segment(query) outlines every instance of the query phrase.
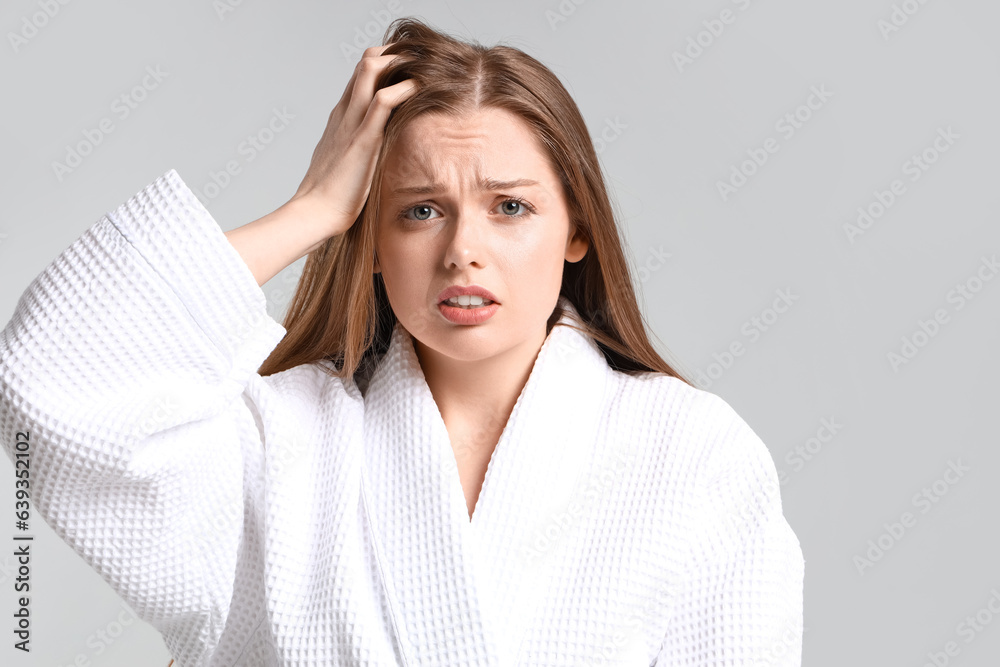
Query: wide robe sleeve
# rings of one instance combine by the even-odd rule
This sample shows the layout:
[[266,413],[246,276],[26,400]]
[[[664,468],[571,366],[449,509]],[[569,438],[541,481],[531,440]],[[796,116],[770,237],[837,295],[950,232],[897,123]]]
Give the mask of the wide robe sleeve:
[[249,380],[284,335],[285,329],[267,315],[265,298],[250,271],[209,213],[172,169],[94,223],[30,283],[0,337],[0,441],[13,461],[17,441],[27,442],[32,522],[40,515],[142,618],[159,630],[178,665],[207,665],[228,621],[243,527],[249,472],[262,466],[262,446],[250,407],[242,395]]
[[800,667],[802,651],[804,561],[800,543],[783,515],[778,477],[773,460],[764,443],[723,399],[710,395],[713,406],[706,466],[699,480],[695,515],[697,528],[693,536],[689,572],[675,592],[675,610],[653,666],[699,667]]

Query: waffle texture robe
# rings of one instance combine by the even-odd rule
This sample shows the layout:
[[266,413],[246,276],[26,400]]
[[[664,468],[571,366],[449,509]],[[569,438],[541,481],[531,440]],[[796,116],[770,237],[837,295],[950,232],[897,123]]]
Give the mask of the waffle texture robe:
[[173,169],[97,221],[32,281],[0,336],[0,441],[13,461],[18,438],[29,441],[32,507],[143,619],[159,630],[178,667],[389,665],[423,666],[604,665],[661,666],[800,665],[804,561],[799,542],[783,515],[776,470],[765,444],[722,398],[661,374],[629,375],[612,370],[592,338],[563,325],[578,313],[572,307],[546,338],[493,453],[471,522],[448,432],[423,376],[409,334],[398,323],[389,349],[365,388],[323,373],[323,360],[262,378],[256,371],[286,331],[267,314],[265,295],[217,223]]

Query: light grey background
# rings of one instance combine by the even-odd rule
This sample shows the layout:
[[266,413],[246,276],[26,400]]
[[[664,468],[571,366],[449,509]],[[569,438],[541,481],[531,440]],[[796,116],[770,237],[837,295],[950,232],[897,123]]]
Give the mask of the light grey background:
[[[932,654],[952,665],[994,665],[1000,642],[1000,599],[996,415],[1000,282],[984,262],[1000,255],[997,214],[1000,146],[999,5],[983,0],[796,2],[792,0],[468,2],[429,0],[354,2],[231,0],[159,3],[7,0],[0,9],[3,160],[0,164],[0,317],[5,323],[28,282],[96,220],[171,167],[194,189],[225,230],[272,212],[292,195],[357,58],[343,51],[368,27],[381,38],[386,16],[415,15],[455,34],[520,47],[551,67],[574,95],[592,131],[625,231],[645,311],[662,348],[733,405],[767,443],[782,477],[783,510],[803,545],[806,564],[804,665],[926,665]],[[111,589],[37,518],[32,575],[33,652],[26,656],[13,648],[13,469],[3,456],[0,515],[0,664],[44,667],[166,665],[170,658],[158,634],[143,623],[120,626],[121,603]],[[898,178],[904,188],[884,214],[851,240],[844,229]],[[108,117],[115,127],[61,180],[53,166]],[[724,201],[717,184],[764,145],[779,148]],[[275,108],[295,116],[251,162],[238,146],[267,126]],[[273,315],[279,321],[304,259],[263,286]],[[148,66],[166,73],[125,118],[113,100],[141,85]],[[231,159],[242,168],[225,189],[204,188]],[[906,161],[925,152],[936,160],[914,181]],[[889,353],[903,354],[903,337],[921,344],[911,358],[894,366]],[[701,38],[702,52],[680,68],[674,56]],[[947,319],[930,337],[919,332],[940,308]],[[713,36],[705,25],[726,9],[732,20]],[[792,297],[784,313],[771,311],[780,289]],[[798,112],[802,120],[792,136],[779,119]],[[959,283],[978,290],[970,301],[956,296]],[[724,353],[737,341],[744,353],[729,360]],[[894,527],[908,511],[914,521]]]

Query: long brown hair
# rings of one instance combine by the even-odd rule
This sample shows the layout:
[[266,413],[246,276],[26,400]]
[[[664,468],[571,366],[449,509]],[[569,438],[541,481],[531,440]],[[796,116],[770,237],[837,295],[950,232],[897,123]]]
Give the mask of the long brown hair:
[[[374,173],[369,198],[354,224],[345,233],[332,237],[308,256],[284,322],[287,333],[258,370],[265,376],[303,364],[327,360],[323,371],[344,378],[371,373],[388,346],[396,320],[387,297],[381,273],[374,273],[375,237],[385,160],[402,129],[418,115],[433,112],[458,115],[486,107],[502,108],[519,116],[541,141],[563,185],[571,220],[590,242],[585,257],[576,263],[565,262],[560,295],[569,299],[583,320],[582,330],[595,340],[612,368],[625,372],[659,372],[690,382],[663,359],[651,345],[636,298],[619,231],[591,137],[576,104],[556,76],[539,61],[512,46],[488,46],[460,41],[407,16],[389,24],[382,44],[393,43],[382,54],[402,54],[388,65],[376,81],[376,90],[413,78],[418,92],[394,108],[386,124],[381,152]],[[564,314],[558,305],[549,320],[550,326]]]

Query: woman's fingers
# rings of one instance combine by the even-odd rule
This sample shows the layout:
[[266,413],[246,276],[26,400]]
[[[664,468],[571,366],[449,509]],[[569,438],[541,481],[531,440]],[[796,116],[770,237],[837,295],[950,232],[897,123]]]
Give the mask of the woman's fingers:
[[[358,63],[356,63],[351,76],[343,91],[342,96],[338,102],[338,105],[343,104],[346,106],[350,101],[354,85],[357,79],[358,67]],[[375,56],[380,54],[389,44],[381,46],[370,47],[362,54],[362,58]]]
[[391,62],[399,56],[395,54],[385,55],[379,55],[388,45],[367,48],[364,56],[359,60],[352,75],[351,82],[345,92],[350,91],[350,99],[345,113],[344,120],[349,128],[353,129],[358,127],[366,115],[375,91],[375,83],[378,76],[385,68]]
[[408,79],[378,91],[374,94],[366,115],[356,133],[356,140],[349,151],[352,156],[350,161],[357,165],[357,175],[360,179],[356,187],[363,189],[356,203],[356,211],[359,213],[370,193],[370,187],[381,148],[386,121],[393,108],[416,92],[417,86],[412,80]]
[[344,233],[355,221],[367,199],[384,134],[384,128],[392,109],[416,92],[417,84],[410,78],[377,91],[375,85],[377,77],[397,55],[382,55],[388,45],[366,49],[340,99],[331,113],[326,127],[313,153],[309,168],[293,199],[306,197],[311,211],[317,211],[333,234]]
[[417,84],[411,79],[406,79],[378,91],[374,94],[358,131],[365,135],[368,139],[380,145],[388,117],[393,109],[417,92]]

